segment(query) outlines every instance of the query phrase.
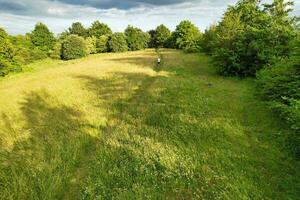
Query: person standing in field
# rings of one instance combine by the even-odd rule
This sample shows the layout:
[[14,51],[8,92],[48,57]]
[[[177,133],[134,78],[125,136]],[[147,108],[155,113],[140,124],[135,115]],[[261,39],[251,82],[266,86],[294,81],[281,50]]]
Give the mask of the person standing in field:
[[158,57],[157,62],[158,66],[161,62],[161,61],[160,57]]

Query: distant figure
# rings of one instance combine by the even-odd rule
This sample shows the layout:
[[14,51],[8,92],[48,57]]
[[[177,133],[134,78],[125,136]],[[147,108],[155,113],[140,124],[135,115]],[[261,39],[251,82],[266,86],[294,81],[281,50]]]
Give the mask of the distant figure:
[[161,60],[158,56],[157,63],[160,64],[161,62]]

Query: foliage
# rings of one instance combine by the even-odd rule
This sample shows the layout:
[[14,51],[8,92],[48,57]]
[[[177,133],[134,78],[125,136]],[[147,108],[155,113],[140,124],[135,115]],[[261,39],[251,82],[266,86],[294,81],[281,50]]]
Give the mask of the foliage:
[[97,38],[98,38],[103,35],[111,35],[112,33],[111,29],[109,28],[107,24],[102,23],[97,20],[98,21],[93,22],[92,26],[88,29],[89,36],[93,36]]
[[52,49],[55,43],[55,38],[52,32],[50,32],[48,28],[45,24],[41,23],[37,23],[34,29],[31,33],[31,35],[30,33],[31,39],[34,45],[41,50],[47,52]]
[[105,35],[103,35],[99,37],[96,42],[96,49],[98,53],[103,53],[108,52],[108,43],[109,37]]
[[162,24],[163,25],[158,26],[155,31],[154,38],[155,47],[159,48],[163,47],[167,47],[168,46],[167,43],[169,39],[171,36],[171,32],[166,26]]
[[97,39],[93,36],[91,37],[89,37],[85,39],[86,45],[87,54],[93,54],[97,53],[96,45],[97,43]]
[[71,27],[69,29],[69,34],[77,35],[82,37],[86,37],[87,35],[87,31],[83,25],[79,22],[74,22],[76,23],[73,23]]
[[[287,135],[290,146],[290,149],[300,158],[300,116],[300,57],[299,46],[293,51],[295,51],[294,55],[287,59],[282,60],[273,66],[266,68],[260,71],[257,76],[258,78],[257,83],[258,89],[260,94],[263,99],[269,102],[271,108],[278,113],[280,117],[286,121],[290,127],[294,130],[294,134]],[[300,45],[300,40],[298,40],[297,44]]]
[[21,70],[20,66],[18,64],[15,59],[15,51],[9,39],[8,35],[5,31],[4,29],[0,28],[0,76],[4,76],[8,74],[8,73],[12,71]]
[[155,32],[157,31],[153,30],[149,30],[151,31],[148,31],[148,33],[150,37],[150,39],[148,45],[149,48],[155,48],[156,44],[155,46]]
[[213,39],[212,46],[215,46],[214,57],[215,64],[219,67],[219,72],[225,75],[250,76],[255,76],[255,73],[264,66],[272,64],[277,60],[279,60],[288,56],[290,51],[290,47],[289,43],[294,36],[293,31],[292,21],[288,16],[288,10],[284,9],[285,15],[277,15],[272,11],[275,5],[266,6],[263,11],[259,5],[259,1],[240,0],[235,6],[229,7],[217,28],[217,45]]
[[199,43],[201,38],[201,34],[198,28],[188,20],[187,20],[180,22],[179,26],[178,24],[174,33],[175,41],[175,46],[180,49],[182,49],[186,51],[191,52],[199,51]]
[[201,41],[201,49],[205,52],[209,54],[211,54],[216,51],[217,37],[218,39],[217,32],[217,27],[216,25],[212,25],[207,29],[203,35],[203,37]]
[[110,38],[108,43],[109,49],[112,52],[123,52],[128,50],[128,48],[125,36],[123,33],[114,33]]
[[125,31],[126,40],[128,45],[129,50],[134,51],[144,49],[146,48],[149,42],[150,38],[150,36],[142,31],[141,29],[130,26],[128,26]]
[[62,59],[67,60],[81,58],[87,55],[87,51],[86,44],[85,40],[81,37],[76,35],[70,35],[63,41],[62,46]]
[[43,51],[35,46],[32,42],[29,34],[24,35],[10,36],[10,39],[15,49],[15,56],[14,56],[18,63],[23,64],[28,64],[41,59],[47,58],[47,52]]
[[53,59],[61,59],[62,53],[62,43],[60,42],[56,42],[56,43],[50,53],[50,57]]

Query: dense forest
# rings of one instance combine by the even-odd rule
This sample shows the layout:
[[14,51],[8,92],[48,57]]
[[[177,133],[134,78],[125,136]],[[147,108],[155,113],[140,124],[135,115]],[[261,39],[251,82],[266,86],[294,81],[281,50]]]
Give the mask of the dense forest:
[[300,54],[300,33],[299,18],[290,16],[293,5],[292,1],[276,0],[269,4],[262,4],[257,0],[240,0],[236,5],[228,7],[220,22],[212,25],[202,33],[192,22],[186,20],[177,25],[176,29],[172,32],[164,25],[160,25],[156,29],[145,32],[136,27],[128,26],[123,33],[114,33],[107,24],[96,21],[88,28],[84,27],[80,22],[75,22],[65,31],[55,36],[44,23],[37,23],[33,31],[24,35],[8,35],[4,29],[0,27],[0,76],[5,76],[10,73],[21,72],[23,67],[32,62],[49,57],[55,59],[70,60],[84,57],[90,54],[113,52],[135,51],[150,48],[171,48],[180,49],[188,53],[205,53],[212,56],[212,65],[222,76],[237,76],[243,78],[251,77],[256,79],[257,85],[257,93],[272,109],[276,115],[286,121],[287,126],[293,130],[293,134],[284,137],[287,142],[287,148],[300,159]]

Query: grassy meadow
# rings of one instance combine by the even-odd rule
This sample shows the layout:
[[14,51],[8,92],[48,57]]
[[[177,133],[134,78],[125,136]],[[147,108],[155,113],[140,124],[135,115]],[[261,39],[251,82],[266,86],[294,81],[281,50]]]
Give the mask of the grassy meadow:
[[33,199],[55,200],[60,199],[72,200],[81,199],[205,199],[300,199],[300,163],[284,150],[283,137],[288,130],[255,94],[254,80],[221,77],[217,75],[209,64],[210,58],[200,54],[188,54],[174,50],[161,50],[162,65],[156,66],[157,53],[153,50],[144,51],[94,55],[77,60],[65,61],[43,60],[27,66],[24,73],[15,74],[0,80],[0,199],[18,200]]

